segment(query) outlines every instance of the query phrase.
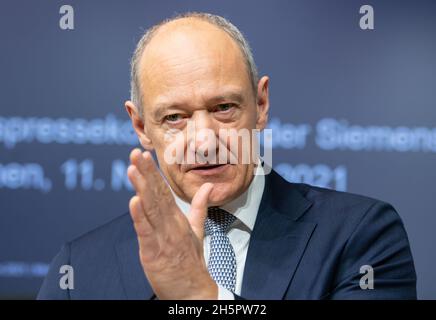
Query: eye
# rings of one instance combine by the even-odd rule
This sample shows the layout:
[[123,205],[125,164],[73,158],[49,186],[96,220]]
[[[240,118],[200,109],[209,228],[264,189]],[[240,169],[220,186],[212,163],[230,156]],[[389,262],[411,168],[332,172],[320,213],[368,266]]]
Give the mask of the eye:
[[225,112],[231,110],[234,106],[234,104],[230,103],[226,103],[222,104],[219,104],[216,109],[216,111],[221,112]]
[[182,115],[180,114],[171,114],[164,117],[165,122],[166,121],[169,122],[179,122],[177,121],[182,120]]

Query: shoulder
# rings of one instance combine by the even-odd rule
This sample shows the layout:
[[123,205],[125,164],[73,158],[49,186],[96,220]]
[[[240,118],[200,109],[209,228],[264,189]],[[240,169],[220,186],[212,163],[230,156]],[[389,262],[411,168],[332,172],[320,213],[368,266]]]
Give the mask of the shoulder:
[[295,184],[294,182],[291,187],[296,189],[308,200],[313,203],[314,207],[329,207],[339,214],[345,211],[367,210],[378,205],[386,205],[390,206],[390,204],[383,200],[368,196],[354,193],[334,190],[301,183]]
[[308,211],[307,219],[313,218],[319,221],[354,231],[360,226],[364,226],[368,232],[381,224],[389,225],[397,223],[399,227],[404,228],[401,218],[397,211],[391,203],[380,199],[358,194],[333,190],[303,184],[296,186],[312,204],[312,211]]
[[69,248],[72,256],[79,253],[82,255],[87,253],[90,255],[101,255],[111,249],[117,244],[136,237],[132,221],[129,212],[127,212],[104,224],[74,239],[68,243]]
[[286,212],[287,208],[295,208],[296,202],[305,203],[308,208],[306,211],[299,219],[305,221],[315,222],[320,226],[324,225],[330,229],[340,228],[351,229],[357,225],[367,220],[390,220],[402,224],[401,220],[395,208],[388,202],[375,198],[363,195],[347,192],[338,191],[331,189],[319,187],[303,183],[293,183],[289,182],[273,171],[268,179],[270,180],[269,187],[271,195],[275,206],[282,212]]

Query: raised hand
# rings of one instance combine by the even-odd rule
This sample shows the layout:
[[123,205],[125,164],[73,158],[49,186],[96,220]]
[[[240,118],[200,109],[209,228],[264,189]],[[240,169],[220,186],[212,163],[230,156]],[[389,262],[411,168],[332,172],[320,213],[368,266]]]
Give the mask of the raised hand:
[[218,287],[208,272],[203,254],[204,222],[207,215],[208,199],[214,185],[210,183],[203,184],[196,193],[192,200],[190,213],[186,216],[181,212],[176,203],[169,187],[161,175],[149,151],[143,153],[138,149],[134,149],[130,155],[131,164],[128,169],[128,177],[136,191],[136,195],[131,198],[129,207],[138,239],[140,260],[145,274],[156,295],[160,299],[218,299]]

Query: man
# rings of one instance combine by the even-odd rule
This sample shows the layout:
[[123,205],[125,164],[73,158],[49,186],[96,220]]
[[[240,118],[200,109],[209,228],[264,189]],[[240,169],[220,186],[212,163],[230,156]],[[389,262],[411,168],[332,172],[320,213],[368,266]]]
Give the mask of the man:
[[[127,101],[125,105],[141,144],[148,151],[132,150],[128,176],[137,192],[128,205],[131,212],[65,245],[53,262],[38,297],[42,299],[344,299],[416,299],[416,276],[407,236],[399,216],[390,204],[369,198],[300,184],[288,183],[273,171],[264,177],[267,167],[256,157],[247,162],[240,161],[244,153],[241,147],[232,152],[229,140],[218,135],[221,130],[263,130],[267,124],[269,105],[268,91],[269,79],[265,76],[259,79],[249,46],[237,28],[221,17],[209,14],[189,13],[163,22],[149,30],[139,42],[132,60],[132,101]],[[59,285],[61,265],[70,265],[74,271],[74,289],[62,289]],[[236,161],[212,162],[210,156],[220,157],[227,150],[236,157]],[[198,137],[201,129],[213,131],[213,140]],[[190,123],[195,123],[195,139],[187,137]],[[178,161],[169,161],[175,150],[183,153],[176,156]],[[155,151],[160,171],[149,152]],[[187,161],[189,151],[195,155],[194,162]],[[182,148],[168,151],[174,145]],[[249,140],[251,150],[255,141]]]

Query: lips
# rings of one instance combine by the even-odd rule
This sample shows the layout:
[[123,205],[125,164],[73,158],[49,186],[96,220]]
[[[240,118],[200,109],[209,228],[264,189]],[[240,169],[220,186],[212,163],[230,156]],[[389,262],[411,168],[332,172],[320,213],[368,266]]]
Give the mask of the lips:
[[203,165],[190,165],[187,169],[186,171],[189,172],[196,174],[203,175],[213,175],[218,174],[224,172],[229,166],[230,168],[230,164],[205,164]]
[[189,167],[188,167],[187,171],[194,170],[212,169],[219,166],[224,165],[222,164],[201,164],[197,165],[192,165]]

